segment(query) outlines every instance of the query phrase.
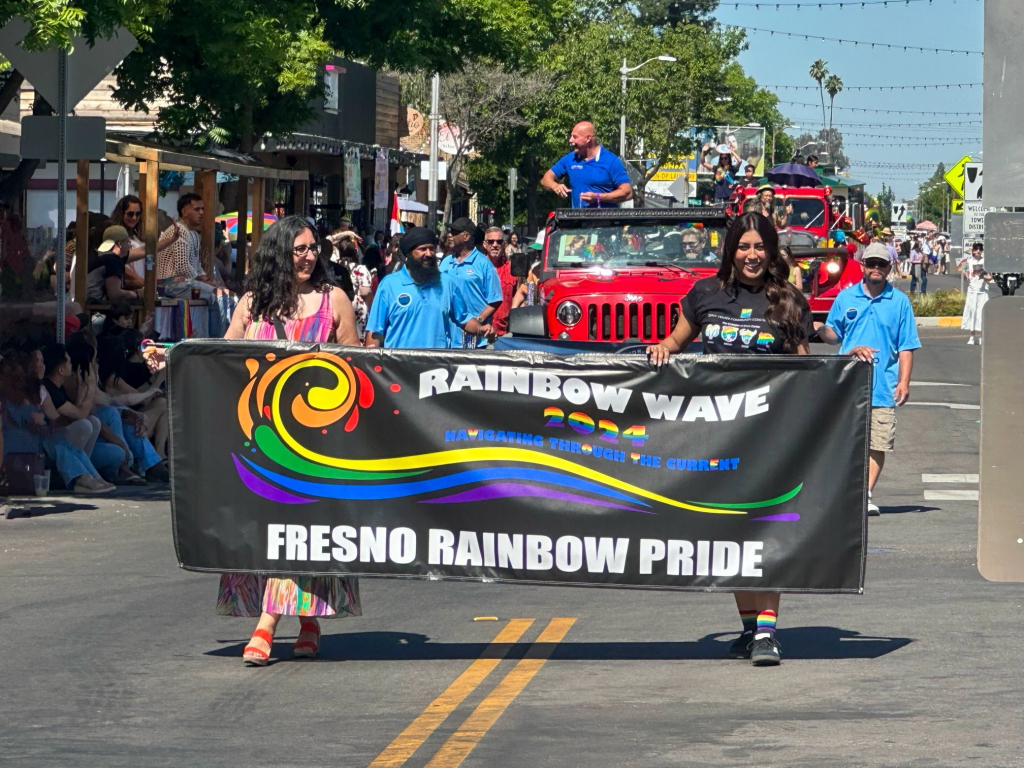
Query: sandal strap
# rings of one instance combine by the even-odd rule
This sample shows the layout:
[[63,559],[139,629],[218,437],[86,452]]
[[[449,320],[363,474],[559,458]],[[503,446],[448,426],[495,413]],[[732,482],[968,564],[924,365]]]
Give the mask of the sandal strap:
[[318,623],[308,622],[300,622],[300,633],[307,632],[315,633],[319,638],[320,632],[320,627]]
[[269,654],[261,649],[251,645],[248,645],[243,652],[243,657],[250,657],[255,656],[264,659],[269,659]]
[[253,632],[252,639],[261,639],[268,643],[268,645],[272,646],[274,637],[270,633],[263,629],[257,629]]

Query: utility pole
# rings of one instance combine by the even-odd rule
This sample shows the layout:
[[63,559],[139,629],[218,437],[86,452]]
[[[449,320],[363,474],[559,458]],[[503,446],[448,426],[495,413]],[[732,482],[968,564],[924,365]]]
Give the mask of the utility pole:
[[[68,79],[68,53],[62,48],[59,52],[58,65],[58,179],[57,212],[57,248],[56,259],[57,287],[56,296],[57,300],[56,341],[61,345],[65,340],[65,294],[64,279],[66,267],[66,211],[67,127],[68,97],[67,93]],[[86,253],[77,253],[77,259],[87,259]],[[86,297],[77,297],[84,305]]]
[[429,119],[430,131],[430,145],[428,183],[428,226],[436,232],[438,200],[438,139],[439,117],[439,76],[436,72],[432,77],[431,92],[431,102]]
[[620,126],[619,156],[624,162],[626,159],[626,141],[625,137],[626,129],[626,117],[625,113],[626,105],[627,76],[629,72],[626,58],[623,58],[621,72],[621,103]]
[[514,195],[517,185],[517,169],[513,167],[514,168],[509,168],[508,175],[509,199],[509,221],[513,231],[515,226],[514,219]]

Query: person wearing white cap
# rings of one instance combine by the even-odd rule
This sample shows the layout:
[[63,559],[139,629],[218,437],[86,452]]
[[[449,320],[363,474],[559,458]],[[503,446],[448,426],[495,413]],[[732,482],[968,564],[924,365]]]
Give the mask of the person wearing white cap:
[[115,225],[105,228],[103,235],[103,242],[98,246],[96,254],[89,260],[87,280],[87,297],[90,302],[99,302],[135,301],[141,298],[144,289],[132,290],[124,288],[125,269],[131,250],[131,239],[124,226]]
[[975,243],[972,248],[972,253],[962,264],[962,268],[968,281],[967,293],[962,318],[961,328],[970,332],[967,344],[972,345],[982,343],[982,309],[990,297],[990,289],[993,284],[993,276],[984,270],[983,247],[982,243]]

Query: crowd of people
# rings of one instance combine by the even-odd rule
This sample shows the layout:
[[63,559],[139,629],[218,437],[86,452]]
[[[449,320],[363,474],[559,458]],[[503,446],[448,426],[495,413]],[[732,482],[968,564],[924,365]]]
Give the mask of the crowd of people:
[[[324,342],[401,349],[444,349],[482,346],[507,330],[510,309],[535,299],[539,261],[498,227],[483,228],[464,216],[450,223],[441,236],[429,228],[413,227],[399,235],[360,237],[347,221],[326,233],[302,216],[283,216],[263,234],[241,286],[229,286],[223,274],[206,274],[199,260],[198,231],[205,213],[201,197],[185,194],[178,202],[179,219],[163,229],[159,282],[168,296],[198,290],[216,309],[223,338]],[[83,494],[107,493],[116,485],[166,479],[167,411],[160,352],[145,357],[128,307],[115,302],[133,290],[141,206],[129,197],[118,203],[117,221],[105,222],[90,267],[93,287],[115,301],[97,332],[90,324],[70,336],[66,345],[23,343],[5,348],[0,368],[6,455],[47,456],[68,488]],[[840,352],[873,365],[868,512],[879,514],[870,496],[896,438],[895,409],[908,399],[914,351],[920,347],[910,302],[888,279],[901,266],[886,232],[860,252],[863,281],[840,292],[825,322],[814,322],[804,294],[792,278],[793,266],[781,244],[766,194],[733,220],[725,236],[717,275],[697,282],[681,300],[680,318],[668,337],[647,349],[652,364],[661,366],[699,337],[706,353],[808,354],[811,340],[840,345]],[[242,658],[248,665],[266,666],[281,616],[298,616],[301,628],[293,650],[298,657],[315,657],[320,646],[320,620],[361,614],[358,580],[349,577],[223,575],[217,611],[259,620]],[[589,122],[573,128],[570,152],[544,175],[543,186],[593,207],[619,205],[628,189],[619,159],[600,145]],[[729,652],[758,666],[779,664],[782,650],[775,636],[780,600],[777,591],[735,595],[743,630]],[[750,329],[750,343],[725,349],[717,330],[724,322]]]

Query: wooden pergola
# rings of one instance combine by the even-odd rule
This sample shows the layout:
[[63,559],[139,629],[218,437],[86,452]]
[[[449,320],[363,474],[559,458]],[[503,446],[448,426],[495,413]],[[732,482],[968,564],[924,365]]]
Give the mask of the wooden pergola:
[[[146,251],[144,306],[148,315],[156,305],[156,268],[158,232],[158,179],[161,170],[195,172],[196,192],[202,195],[207,213],[201,234],[204,271],[211,272],[215,226],[216,178],[218,172],[238,177],[239,183],[236,201],[239,218],[239,235],[236,241],[237,252],[236,271],[240,278],[246,270],[245,216],[248,212],[248,179],[253,181],[253,214],[252,247],[257,247],[263,231],[261,224],[266,211],[265,186],[267,180],[290,180],[296,182],[295,197],[297,211],[306,211],[308,172],[303,170],[280,169],[237,162],[204,154],[107,138],[105,160],[139,167],[138,196],[143,204],[143,233]],[[89,226],[88,221],[90,160],[78,160],[77,165],[77,191],[76,195],[77,225],[75,236],[77,258],[73,278],[76,297],[85,297],[87,292]]]

